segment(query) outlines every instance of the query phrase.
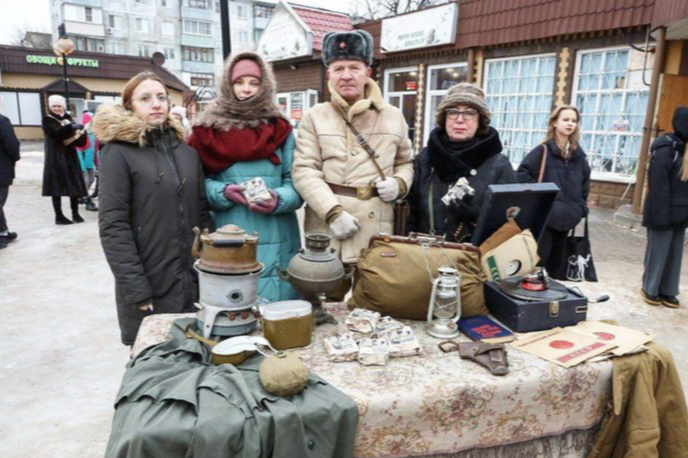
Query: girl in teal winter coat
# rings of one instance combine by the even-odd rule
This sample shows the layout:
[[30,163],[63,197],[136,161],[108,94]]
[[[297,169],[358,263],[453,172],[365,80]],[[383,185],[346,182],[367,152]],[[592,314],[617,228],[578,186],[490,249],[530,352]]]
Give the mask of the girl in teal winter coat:
[[[291,172],[295,142],[291,126],[281,113],[275,103],[275,81],[271,69],[257,53],[244,52],[229,58],[225,66],[219,93],[213,104],[200,115],[193,128],[188,143],[198,151],[206,174],[206,191],[216,227],[232,223],[249,233],[257,232],[259,236],[258,260],[266,266],[259,283],[259,296],[272,301],[295,299],[299,297],[290,285],[279,278],[278,269],[286,270],[292,257],[296,255],[301,245],[299,226],[295,211],[304,203],[292,185]],[[262,178],[272,198],[249,203],[243,194],[242,183],[257,177]]]

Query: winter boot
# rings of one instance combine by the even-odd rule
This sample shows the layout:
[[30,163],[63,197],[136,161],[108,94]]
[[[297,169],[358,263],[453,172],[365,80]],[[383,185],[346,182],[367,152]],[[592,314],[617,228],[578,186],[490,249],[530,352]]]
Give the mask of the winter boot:
[[57,214],[55,220],[55,224],[58,225],[70,225],[74,223],[62,214]]

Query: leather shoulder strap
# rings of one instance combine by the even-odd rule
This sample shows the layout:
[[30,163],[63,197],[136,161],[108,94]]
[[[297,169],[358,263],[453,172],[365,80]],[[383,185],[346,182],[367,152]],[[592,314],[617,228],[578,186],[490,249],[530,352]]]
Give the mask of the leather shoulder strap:
[[386,177],[383,171],[375,159],[375,151],[367,142],[360,133],[351,122],[347,119],[346,115],[342,111],[334,102],[330,102],[334,110],[339,113],[342,118],[346,124],[353,134],[355,138],[362,147],[366,151],[373,162],[380,176],[383,181]]
[[547,144],[543,144],[543,150],[540,168],[537,182],[540,183],[542,182],[544,175],[544,174],[547,158],[548,149],[546,145]]

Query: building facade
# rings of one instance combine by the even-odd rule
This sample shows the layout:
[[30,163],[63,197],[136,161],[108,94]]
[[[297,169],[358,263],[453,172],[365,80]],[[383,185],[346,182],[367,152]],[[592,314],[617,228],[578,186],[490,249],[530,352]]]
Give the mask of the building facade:
[[277,82],[277,102],[294,127],[298,127],[304,113],[315,104],[329,99],[329,93],[326,82],[325,68],[322,63],[322,39],[327,32],[352,30],[353,26],[349,17],[345,14],[318,8],[290,5],[286,2],[280,1],[276,7],[257,46],[257,50],[272,64]]
[[[474,82],[485,90],[492,113],[492,124],[500,133],[505,153],[516,167],[526,154],[544,139],[550,112],[558,105],[573,104],[580,109],[581,141],[591,166],[593,182],[590,204],[614,209],[632,200],[641,151],[656,135],[671,129],[669,114],[679,103],[676,95],[685,93],[688,88],[688,3],[676,0],[614,1],[585,2],[521,0],[512,3],[495,0],[466,0],[392,18],[359,24],[358,28],[369,31],[375,38],[376,75],[387,102],[399,107],[406,117],[415,149],[419,152],[435,125],[434,116],[438,103],[452,85],[464,81]],[[658,71],[656,89],[658,104],[651,103],[653,73]]]
[[[51,50],[0,45],[0,112],[11,120],[20,139],[43,139],[41,124],[42,117],[47,113],[47,99],[52,94],[66,95],[62,67]],[[129,79],[141,71],[150,71],[155,73],[163,80],[169,91],[174,105],[182,105],[184,97],[191,90],[169,70],[157,64],[152,58],[114,55],[77,51],[68,57],[68,72],[69,112],[78,119],[85,109],[95,110],[99,104],[112,101],[119,101],[121,92]]]
[[[51,0],[51,21],[55,39],[59,25],[64,24],[68,35],[79,51],[83,51],[143,57],[150,57],[157,51],[165,56],[165,66],[189,86],[193,88],[214,86],[223,66],[219,2],[215,0]],[[254,49],[275,5],[265,1],[239,0],[228,0],[230,15],[232,51]]]

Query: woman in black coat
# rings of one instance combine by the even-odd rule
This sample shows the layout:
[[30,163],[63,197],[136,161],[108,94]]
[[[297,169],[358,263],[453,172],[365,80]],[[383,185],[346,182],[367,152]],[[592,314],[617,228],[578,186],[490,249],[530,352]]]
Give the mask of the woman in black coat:
[[[519,183],[549,182],[556,184],[560,190],[550,213],[546,228],[539,238],[538,254],[541,259],[540,265],[544,266],[550,275],[562,280],[567,278],[558,278],[557,272],[565,272],[566,254],[566,243],[568,234],[589,212],[587,201],[590,189],[590,180],[591,170],[584,153],[579,143],[579,110],[572,106],[560,106],[553,111],[549,118],[548,131],[545,141],[526,155],[517,171]],[[544,161],[543,176],[539,175]]]
[[[76,146],[85,146],[87,139],[87,135],[81,135],[82,125],[73,122],[71,117],[66,111],[66,103],[64,97],[57,95],[53,95],[48,98],[48,114],[42,119],[42,126],[45,137],[45,152],[42,196],[51,196],[55,215],[55,224],[62,225],[85,222],[78,212],[78,198],[84,197],[87,193],[76,150]],[[61,196],[69,196],[72,213],[72,221],[64,216],[61,206]]]
[[93,121],[96,137],[107,145],[102,150],[101,163],[99,213],[100,236],[105,255],[115,278],[115,290],[122,343],[133,345],[142,320],[152,313],[178,313],[195,311],[194,303],[198,298],[197,277],[194,271],[191,250],[194,227],[214,229],[208,208],[200,159],[196,151],[184,143],[185,132],[179,121],[169,115],[169,96],[163,82],[154,73],[141,73],[128,82],[122,94],[122,105],[108,104],[100,106]]
[[[488,185],[495,184],[506,184],[515,182],[515,174],[508,158],[501,153],[502,147],[498,132],[490,126],[490,112],[485,102],[484,92],[478,87],[469,83],[461,83],[451,88],[438,107],[436,114],[437,127],[431,131],[428,144],[414,160],[414,181],[407,197],[410,207],[407,231],[444,235],[448,241],[470,241]],[[450,188],[463,177],[474,193],[448,199],[448,205],[442,199]]]
[[648,190],[645,203],[643,224],[647,229],[647,244],[645,256],[645,267],[641,295],[648,304],[656,306],[663,305],[673,308],[679,307],[678,295],[685,231],[688,226],[688,156],[685,151],[688,138],[688,107],[678,107],[673,116],[673,133],[666,134],[654,141],[651,148],[651,158],[648,173]]

